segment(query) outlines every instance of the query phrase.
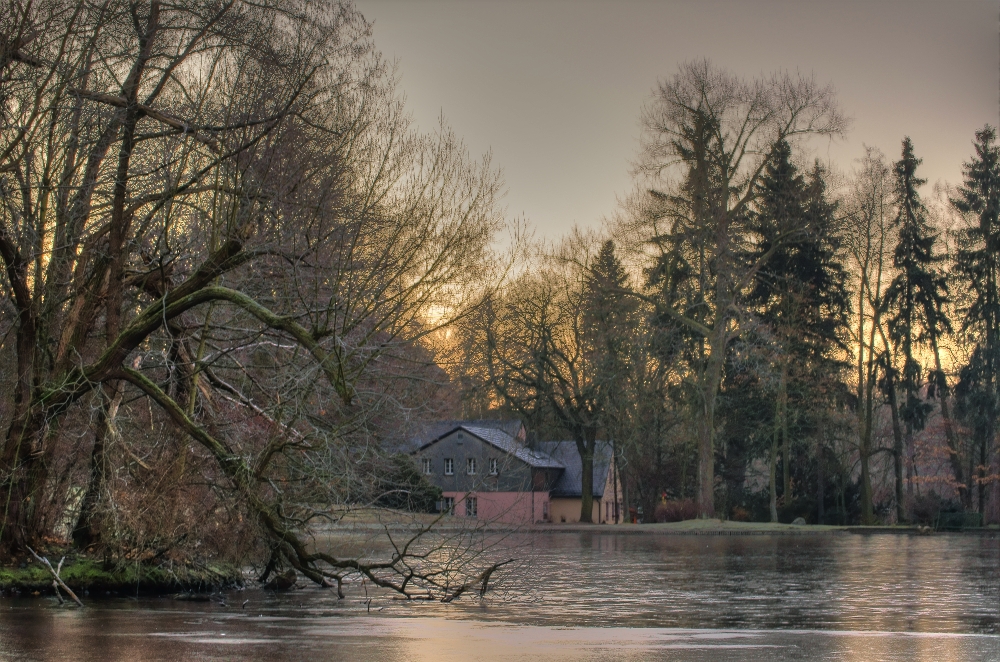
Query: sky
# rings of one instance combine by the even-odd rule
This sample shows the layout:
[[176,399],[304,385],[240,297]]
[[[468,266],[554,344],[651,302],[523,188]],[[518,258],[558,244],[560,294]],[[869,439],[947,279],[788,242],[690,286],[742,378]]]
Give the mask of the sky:
[[672,76],[683,62],[704,58],[747,79],[783,70],[801,73],[834,86],[843,112],[854,120],[844,138],[813,143],[814,155],[845,172],[853,167],[867,145],[879,147],[890,159],[898,159],[902,137],[909,134],[923,163],[918,173],[931,183],[960,182],[962,163],[970,158],[975,130],[1000,121],[1000,2],[975,0],[824,1],[818,0],[663,1],[513,0],[356,0],[356,6],[374,25],[374,42],[386,57],[397,62],[401,91],[419,129],[433,131],[442,115],[475,157],[491,151],[494,165],[502,169],[508,190],[504,201],[509,218],[526,217],[540,236],[555,239],[575,226],[598,227],[633,188],[631,170],[639,149],[639,115],[658,81]]

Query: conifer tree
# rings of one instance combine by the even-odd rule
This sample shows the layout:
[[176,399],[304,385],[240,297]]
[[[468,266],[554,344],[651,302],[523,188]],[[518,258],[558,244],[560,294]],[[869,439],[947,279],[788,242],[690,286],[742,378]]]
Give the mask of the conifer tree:
[[770,261],[758,276],[753,298],[760,302],[763,320],[770,328],[775,337],[778,381],[776,389],[774,424],[769,462],[770,504],[771,521],[777,521],[777,459],[780,447],[783,469],[782,495],[787,500],[791,498],[790,452],[791,448],[788,402],[788,384],[794,350],[792,346],[799,320],[803,291],[797,275],[799,245],[781,241],[791,229],[800,227],[804,216],[803,201],[805,185],[804,180],[790,160],[791,148],[786,141],[778,144],[761,180],[757,219],[761,238],[757,250],[763,254],[774,251]]
[[[902,357],[902,368],[896,378],[905,398],[897,410],[904,425],[907,481],[907,495],[912,498],[914,478],[916,474],[913,441],[913,434],[923,429],[932,406],[922,400],[920,393],[923,382],[923,370],[915,352],[922,346],[936,345],[941,335],[950,330],[949,322],[941,312],[947,297],[945,278],[934,266],[939,260],[934,254],[934,245],[937,237],[927,221],[927,213],[917,190],[926,181],[916,176],[916,170],[922,161],[914,155],[912,140],[907,136],[903,141],[901,159],[894,164],[896,214],[894,224],[898,231],[898,240],[894,251],[893,264],[896,273],[886,292],[887,324],[892,347]],[[898,443],[894,453],[896,465],[896,504],[898,521],[905,519],[901,477],[902,449]]]
[[969,332],[975,343],[969,362],[962,368],[957,392],[960,406],[972,428],[978,464],[974,469],[978,485],[978,510],[982,513],[985,506],[985,482],[997,431],[997,420],[1000,410],[998,377],[1000,373],[1000,148],[995,144],[996,131],[988,125],[976,133],[975,156],[964,167],[964,183],[951,203],[971,221],[959,235],[959,244],[955,259],[955,274],[968,294],[968,303],[964,306],[962,332]]
[[[630,289],[629,277],[617,256],[614,242],[608,239],[601,246],[593,262],[585,273],[582,318],[587,347],[594,370],[598,405],[600,410],[604,432],[610,439],[614,457],[616,492],[621,492],[626,508],[628,504],[626,485],[617,485],[618,478],[627,475],[622,471],[624,452],[623,444],[627,425],[626,412],[630,400],[640,395],[629,390],[629,376],[632,352],[636,344],[635,333],[637,322],[638,299],[622,294]],[[618,510],[617,499],[613,499],[615,510],[613,517],[616,524],[623,515]]]
[[755,295],[761,306],[761,317],[774,333],[778,376],[771,458],[771,519],[777,520],[775,463],[780,439],[783,475],[782,493],[786,502],[792,500],[792,437],[804,438],[814,432],[821,401],[836,390],[837,377],[842,366],[835,350],[842,345],[840,338],[848,307],[845,272],[837,257],[837,236],[834,216],[835,206],[827,200],[822,168],[816,164],[807,181],[792,164],[790,147],[784,142],[778,148],[762,179],[757,219],[761,240],[758,250],[768,251],[796,228],[794,240],[779,244],[766,268],[759,274]]

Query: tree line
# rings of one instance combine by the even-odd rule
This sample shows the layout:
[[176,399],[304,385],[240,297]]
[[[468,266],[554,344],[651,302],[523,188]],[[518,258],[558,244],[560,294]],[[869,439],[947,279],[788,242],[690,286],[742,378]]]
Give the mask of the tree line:
[[612,439],[629,506],[652,520],[659,502],[692,499],[702,517],[865,524],[925,520],[946,509],[984,514],[998,506],[997,381],[1000,171],[994,128],[987,126],[974,135],[974,153],[964,165],[963,180],[931,211],[922,200],[917,151],[909,137],[902,140],[899,159],[891,162],[871,147],[848,176],[806,158],[812,136],[837,136],[848,128],[830,88],[786,74],[747,81],[699,60],[659,84],[642,114],[642,146],[635,170],[636,190],[603,233],[576,231],[557,245],[537,246],[518,275],[491,297],[484,313],[462,325],[452,369],[464,385],[465,411],[480,416],[499,411],[523,416],[540,437],[559,436],[575,440],[585,467],[583,521],[589,520],[589,476],[595,439]]

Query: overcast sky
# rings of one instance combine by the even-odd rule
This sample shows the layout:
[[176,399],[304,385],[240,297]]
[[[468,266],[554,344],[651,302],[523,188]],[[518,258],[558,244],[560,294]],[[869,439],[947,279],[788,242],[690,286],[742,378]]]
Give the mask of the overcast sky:
[[631,191],[630,165],[637,154],[640,110],[657,81],[675,73],[680,62],[704,57],[747,78],[784,69],[801,72],[836,87],[843,110],[854,120],[846,139],[817,146],[817,156],[847,170],[862,153],[864,144],[879,146],[892,160],[898,158],[902,136],[909,135],[924,163],[919,173],[930,181],[959,182],[962,162],[971,157],[973,132],[988,122],[996,127],[1000,110],[1000,42],[998,38],[999,2],[974,0],[852,2],[760,0],[682,2],[500,1],[357,0],[358,9],[374,24],[375,44],[388,58],[398,60],[402,90],[419,128],[434,129],[442,113],[475,156],[491,151],[506,180],[508,216],[525,215],[541,235],[555,238],[576,224],[593,227],[615,211],[616,199]]

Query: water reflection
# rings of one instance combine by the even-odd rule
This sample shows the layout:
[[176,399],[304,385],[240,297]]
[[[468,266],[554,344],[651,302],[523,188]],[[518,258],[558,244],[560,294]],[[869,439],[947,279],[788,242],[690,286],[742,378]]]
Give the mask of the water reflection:
[[91,601],[84,611],[60,609],[47,600],[0,600],[0,658],[15,660],[79,659],[148,661],[182,659],[420,661],[491,659],[596,660],[907,660],[1000,660],[1000,539],[974,536],[898,536],[704,537],[583,534],[555,534],[521,538],[519,550],[531,560],[526,568],[531,600],[512,603],[409,604],[381,596],[368,612],[359,586],[352,586],[347,600],[338,601],[331,592],[310,587],[278,595],[254,589],[231,595],[226,603],[182,603],[165,599]]

